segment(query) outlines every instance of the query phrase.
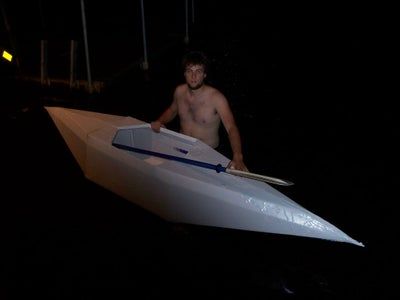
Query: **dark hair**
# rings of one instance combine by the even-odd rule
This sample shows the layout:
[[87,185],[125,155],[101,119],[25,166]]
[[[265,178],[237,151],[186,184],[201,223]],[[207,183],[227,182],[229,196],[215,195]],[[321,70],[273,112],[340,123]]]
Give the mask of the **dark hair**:
[[209,63],[208,59],[204,53],[199,51],[191,51],[184,55],[184,56],[182,60],[182,66],[184,71],[188,65],[203,65],[205,73],[207,73],[208,69],[208,65]]

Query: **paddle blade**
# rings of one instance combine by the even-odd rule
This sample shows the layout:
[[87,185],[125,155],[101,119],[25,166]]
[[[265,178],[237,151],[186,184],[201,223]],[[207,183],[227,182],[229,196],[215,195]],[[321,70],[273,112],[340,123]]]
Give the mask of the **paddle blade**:
[[225,172],[230,174],[233,175],[239,176],[256,180],[263,181],[268,183],[280,185],[285,186],[290,186],[295,184],[289,181],[273,177],[257,174],[249,172],[241,171],[233,169],[226,168]]

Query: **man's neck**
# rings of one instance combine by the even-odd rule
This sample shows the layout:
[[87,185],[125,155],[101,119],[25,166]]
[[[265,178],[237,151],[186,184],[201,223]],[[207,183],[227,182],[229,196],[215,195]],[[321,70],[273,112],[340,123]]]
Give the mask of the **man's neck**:
[[188,90],[191,95],[196,95],[202,93],[203,89],[204,91],[205,84],[202,84],[202,85],[198,87],[193,89],[194,88],[191,88],[188,84]]

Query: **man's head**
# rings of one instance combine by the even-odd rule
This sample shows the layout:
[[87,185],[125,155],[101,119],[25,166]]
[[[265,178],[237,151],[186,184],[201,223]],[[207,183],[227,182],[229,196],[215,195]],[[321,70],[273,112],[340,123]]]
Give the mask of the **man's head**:
[[185,71],[188,66],[193,65],[200,65],[204,67],[204,73],[207,73],[208,65],[208,59],[204,53],[199,51],[190,51],[192,52],[188,52],[183,58],[182,62],[183,70]]
[[195,51],[186,54],[182,60],[182,64],[186,81],[190,89],[193,90],[199,89],[202,86],[207,75],[208,61],[207,57],[201,52]]

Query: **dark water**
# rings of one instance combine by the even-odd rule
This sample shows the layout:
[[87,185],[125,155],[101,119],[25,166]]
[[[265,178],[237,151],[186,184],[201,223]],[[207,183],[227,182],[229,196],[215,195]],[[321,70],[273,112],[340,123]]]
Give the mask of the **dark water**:
[[5,121],[8,128],[4,145],[2,170],[4,182],[1,205],[2,219],[2,282],[4,293],[12,299],[35,294],[51,298],[92,299],[104,296],[123,298],[133,297],[141,293],[158,296],[169,295],[231,296],[252,297],[259,295],[289,298],[334,299],[349,297],[362,299],[371,295],[378,297],[395,292],[391,272],[396,271],[397,254],[393,245],[398,230],[394,225],[395,212],[391,208],[387,185],[396,183],[380,173],[379,166],[369,166],[367,171],[358,166],[343,162],[343,158],[334,158],[335,153],[329,155],[329,161],[324,157],[304,153],[302,159],[313,159],[307,167],[291,158],[296,168],[283,164],[280,172],[296,182],[295,186],[281,191],[307,208],[315,212],[365,244],[365,249],[353,245],[310,239],[170,224],[86,180],[45,111],[38,106]]
[[[320,240],[170,224],[86,180],[43,106],[52,105],[134,116],[145,121],[152,121],[170,101],[173,88],[181,79],[178,68],[181,55],[189,47],[178,43],[172,43],[152,53],[151,68],[147,73],[133,67],[117,72],[123,62],[116,60],[116,65],[104,62],[106,89],[100,94],[90,95],[61,88],[45,89],[3,77],[1,122],[3,130],[2,157],[3,186],[1,195],[1,299],[16,299],[36,296],[55,299],[133,298],[143,294],[153,296],[213,297],[234,296],[249,299],[270,298],[344,299],[389,298],[397,293],[398,250],[397,201],[396,142],[399,136],[396,115],[387,87],[391,82],[385,74],[391,47],[387,22],[366,22],[366,16],[350,11],[339,14],[340,22],[332,16],[298,15],[285,11],[270,11],[271,27],[262,11],[229,6],[230,14],[222,14],[228,8],[221,4],[213,7],[219,14],[212,14],[196,28],[189,48],[205,49],[213,62],[209,80],[228,96],[242,135],[246,163],[253,172],[286,178],[297,183],[294,187],[278,189],[299,203],[334,224],[354,238],[364,243],[366,248]],[[376,11],[375,20],[383,20]]]

